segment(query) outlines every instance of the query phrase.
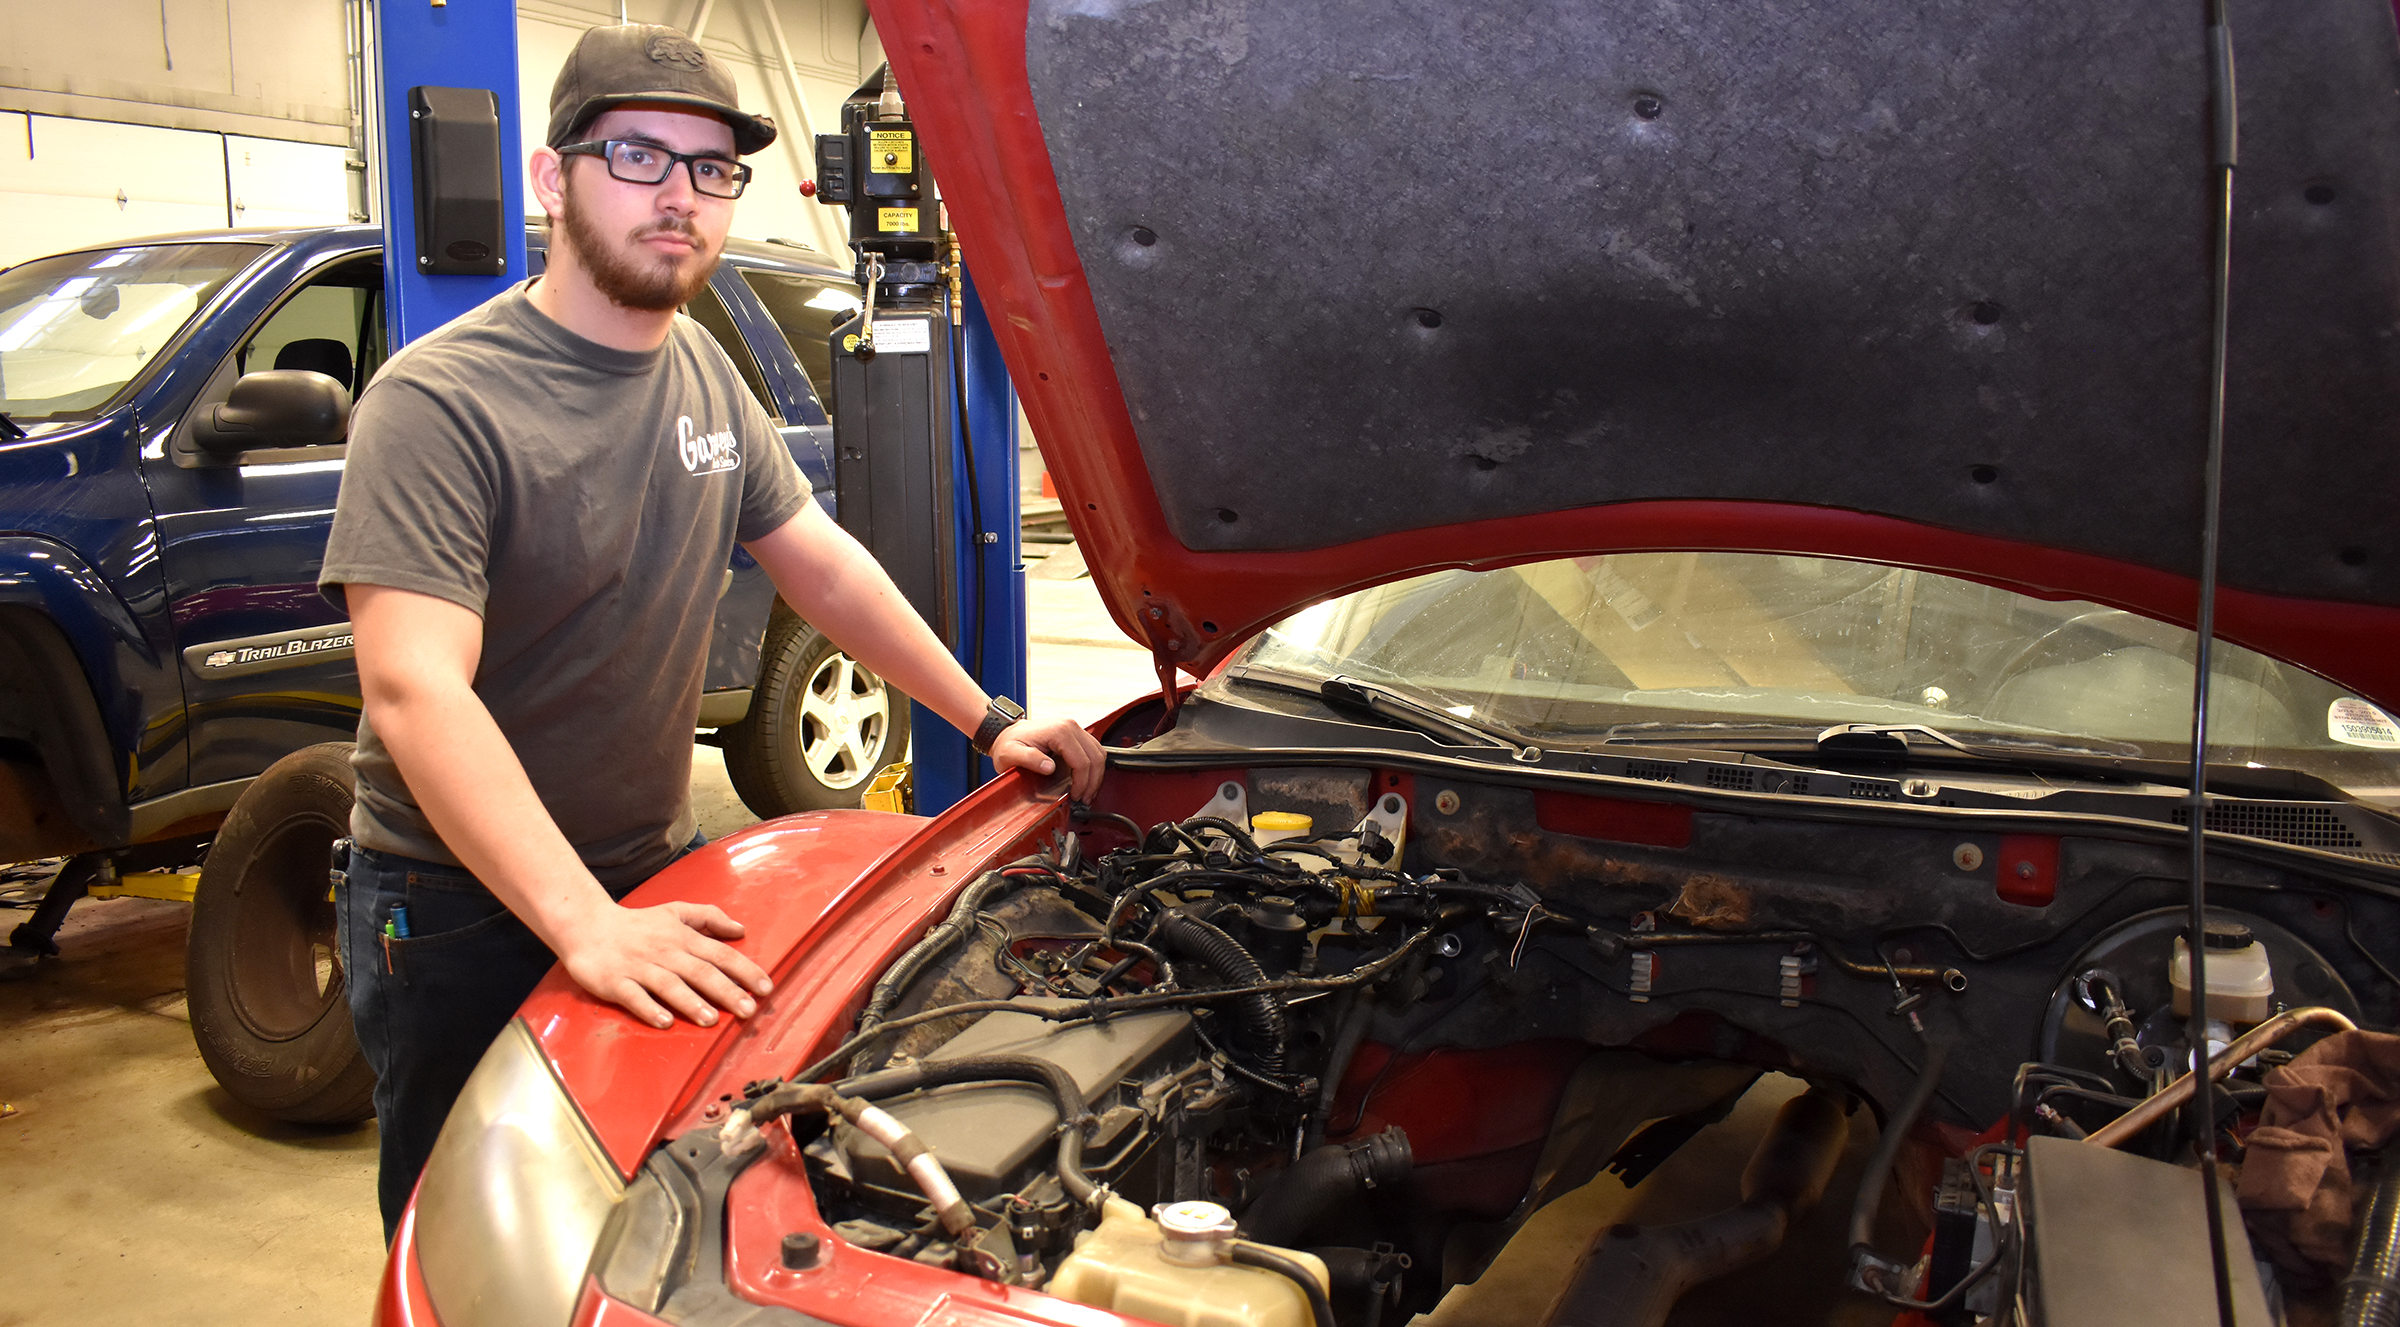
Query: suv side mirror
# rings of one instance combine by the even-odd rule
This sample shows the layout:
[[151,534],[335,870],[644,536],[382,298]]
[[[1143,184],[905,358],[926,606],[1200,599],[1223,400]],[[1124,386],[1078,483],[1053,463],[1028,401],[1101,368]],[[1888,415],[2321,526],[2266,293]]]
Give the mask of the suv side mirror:
[[345,441],[352,402],[349,391],[333,378],[314,371],[277,369],[247,373],[236,382],[225,401],[202,412],[192,423],[192,438],[199,448],[213,457],[228,460],[250,450],[337,445]]

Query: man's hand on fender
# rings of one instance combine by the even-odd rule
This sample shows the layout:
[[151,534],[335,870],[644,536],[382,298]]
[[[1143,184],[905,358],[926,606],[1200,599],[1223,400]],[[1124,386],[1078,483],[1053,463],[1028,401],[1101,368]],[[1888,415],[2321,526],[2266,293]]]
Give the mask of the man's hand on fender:
[[1041,775],[1053,774],[1062,758],[1071,772],[1073,798],[1087,802],[1099,789],[1105,767],[1105,751],[1087,730],[1069,720],[1027,717],[1003,730],[993,743],[990,757],[997,769],[1022,768]]
[[571,977],[590,995],[618,1005],[653,1027],[670,1027],[676,1014],[703,1027],[715,1025],[720,1008],[745,1019],[757,1010],[754,997],[769,994],[773,984],[763,969],[722,941],[741,938],[746,928],[715,906],[681,901],[637,909],[612,902],[577,925],[559,957]]

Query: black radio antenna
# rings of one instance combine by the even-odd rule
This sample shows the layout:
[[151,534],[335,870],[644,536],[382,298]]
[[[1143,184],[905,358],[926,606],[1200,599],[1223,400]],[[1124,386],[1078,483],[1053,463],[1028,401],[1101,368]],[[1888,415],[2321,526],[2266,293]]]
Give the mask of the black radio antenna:
[[2196,1089],[2189,1105],[2190,1126],[2197,1138],[2219,1327],[2236,1327],[2216,1158],[2215,1094],[2208,1079],[2208,1005],[2206,975],[2206,870],[2207,748],[2221,521],[2234,178],[2238,159],[2238,117],[2232,36],[2225,0],[2206,0],[2211,144],[2210,201],[2213,238],[2211,342],[2202,512],[2188,827],[2190,878],[2187,954],[2190,1006],[2187,1032]]

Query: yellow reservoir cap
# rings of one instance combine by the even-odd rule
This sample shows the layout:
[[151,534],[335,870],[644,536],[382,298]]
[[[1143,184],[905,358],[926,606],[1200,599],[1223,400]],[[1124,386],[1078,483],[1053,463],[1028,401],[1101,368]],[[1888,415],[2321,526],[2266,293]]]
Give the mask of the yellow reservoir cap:
[[1290,812],[1268,811],[1255,814],[1251,817],[1250,826],[1254,840],[1262,846],[1288,838],[1307,836],[1313,828],[1313,819],[1305,814]]

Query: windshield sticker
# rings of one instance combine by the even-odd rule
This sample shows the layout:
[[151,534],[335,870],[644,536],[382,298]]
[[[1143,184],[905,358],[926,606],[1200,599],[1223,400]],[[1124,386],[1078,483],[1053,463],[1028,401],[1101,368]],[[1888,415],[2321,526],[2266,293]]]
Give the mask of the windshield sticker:
[[2351,746],[2381,749],[2400,749],[2400,728],[2389,715],[2377,707],[2360,699],[2345,697],[2332,702],[2328,715],[2328,735],[2336,742]]

